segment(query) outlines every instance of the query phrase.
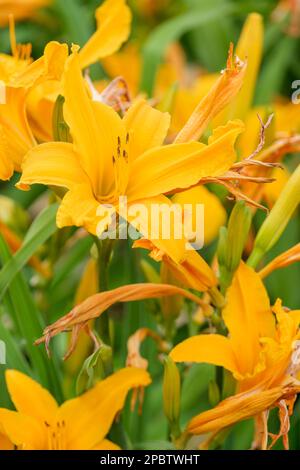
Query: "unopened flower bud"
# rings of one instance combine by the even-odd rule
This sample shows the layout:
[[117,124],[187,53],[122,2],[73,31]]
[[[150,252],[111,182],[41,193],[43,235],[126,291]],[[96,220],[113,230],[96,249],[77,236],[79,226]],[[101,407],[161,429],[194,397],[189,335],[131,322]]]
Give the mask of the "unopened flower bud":
[[178,438],[180,434],[180,427],[179,423],[180,413],[180,406],[181,386],[180,375],[177,367],[173,360],[169,356],[165,358],[164,368],[163,391],[163,400],[164,412],[168,420],[170,427],[171,434],[174,439]]
[[256,238],[253,251],[247,263],[252,267],[255,268],[265,254],[273,247],[280,237],[292,216],[300,201],[300,193],[299,189],[300,185],[300,164],[289,179],[269,215],[261,226]]

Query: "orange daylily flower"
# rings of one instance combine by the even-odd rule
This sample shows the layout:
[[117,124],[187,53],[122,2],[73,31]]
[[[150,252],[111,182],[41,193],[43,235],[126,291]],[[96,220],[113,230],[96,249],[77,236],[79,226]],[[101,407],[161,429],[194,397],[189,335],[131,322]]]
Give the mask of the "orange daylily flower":
[[15,370],[6,371],[6,381],[9,392],[17,411],[11,411],[0,407],[0,431],[20,450],[116,450],[120,447],[105,438],[108,433],[118,412],[122,410],[128,392],[132,389],[147,386],[151,381],[149,374],[144,370],[133,368],[124,368],[98,383],[91,389],[79,397],[66,401],[60,407],[50,393],[36,382],[22,373]]
[[[289,312],[284,309],[279,301],[271,308],[267,293],[258,274],[242,262],[227,293],[227,303],[222,313],[223,318],[229,332],[229,337],[213,334],[194,336],[182,342],[173,349],[170,354],[173,360],[177,362],[205,362],[224,367],[232,373],[237,382],[236,394],[223,401],[213,409],[200,414],[192,419],[188,425],[187,432],[193,434],[200,434],[212,431],[216,432],[237,422],[250,417],[260,418],[264,417],[265,425],[268,410],[275,407],[279,407],[282,413],[283,408],[289,407],[300,389],[300,383],[297,379],[297,374],[300,368],[298,356],[300,332],[299,328],[300,318],[300,311]],[[266,447],[266,428],[264,428],[263,440],[260,445]]]

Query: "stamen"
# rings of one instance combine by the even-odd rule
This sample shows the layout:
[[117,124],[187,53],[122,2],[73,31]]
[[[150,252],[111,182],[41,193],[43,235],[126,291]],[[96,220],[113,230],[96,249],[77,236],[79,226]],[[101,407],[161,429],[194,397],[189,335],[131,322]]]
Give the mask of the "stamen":
[[18,52],[16,39],[15,24],[14,17],[11,13],[9,16],[9,30],[10,42],[12,54],[14,57],[18,57]]

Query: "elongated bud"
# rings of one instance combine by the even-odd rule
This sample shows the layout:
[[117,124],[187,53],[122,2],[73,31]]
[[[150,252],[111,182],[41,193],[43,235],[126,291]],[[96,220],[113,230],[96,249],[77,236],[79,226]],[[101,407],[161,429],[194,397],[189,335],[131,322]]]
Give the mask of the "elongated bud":
[[167,112],[171,113],[173,110],[174,105],[177,92],[178,88],[178,84],[177,82],[173,84],[167,89],[167,90],[157,108],[159,110],[162,112]]
[[[170,297],[163,297],[161,300],[161,307],[163,316],[167,326],[172,326],[172,324],[179,315],[182,309],[184,302],[183,297],[179,295],[175,295]],[[162,262],[161,265],[161,273],[160,271],[161,282],[164,284],[179,286],[181,286],[166,263]]]
[[228,229],[228,241],[227,260],[226,264],[231,272],[235,272],[239,265],[241,260],[243,251],[247,240],[251,224],[252,218],[251,212],[250,208],[246,205],[244,201],[240,201],[235,204],[233,209],[229,220]]
[[111,374],[113,369],[112,364],[112,347],[102,344],[93,354],[86,359],[78,376],[76,384],[76,390],[79,395],[94,386],[96,382],[103,379]]
[[228,232],[227,227],[221,227],[219,233],[218,249],[217,251],[218,257],[218,261],[220,266],[225,266],[227,261],[227,256],[226,251],[227,253],[228,239]]
[[222,228],[220,232],[220,236],[218,248],[218,257],[220,272],[220,280],[223,291],[230,285],[233,276],[240,263],[249,232],[251,224],[252,217],[250,209],[246,205],[244,201],[240,201],[235,204],[228,223],[228,228]]
[[177,367],[173,360],[169,356],[165,358],[164,368],[163,391],[163,400],[164,412],[168,420],[170,428],[171,435],[174,439],[178,438],[181,433],[180,428],[179,420],[180,416],[180,406],[181,386],[180,375]]
[[252,267],[255,268],[262,258],[276,243],[285,229],[294,212],[299,204],[300,200],[300,193],[299,189],[300,185],[300,164],[289,179],[269,215],[264,222],[259,231],[256,238],[253,251],[247,263]]
[[53,123],[52,121],[53,129],[53,136],[55,141],[68,142],[72,141],[70,134],[70,130],[68,124],[65,122],[63,112],[63,107],[65,100],[64,96],[58,95],[54,108],[53,115]]
[[209,401],[212,407],[214,407],[220,402],[221,396],[219,388],[217,384],[214,380],[212,380],[209,382],[208,393]]
[[142,259],[140,262],[140,266],[143,273],[147,281],[151,283],[160,283],[160,277],[158,273],[155,269],[151,264],[151,263],[146,260]]

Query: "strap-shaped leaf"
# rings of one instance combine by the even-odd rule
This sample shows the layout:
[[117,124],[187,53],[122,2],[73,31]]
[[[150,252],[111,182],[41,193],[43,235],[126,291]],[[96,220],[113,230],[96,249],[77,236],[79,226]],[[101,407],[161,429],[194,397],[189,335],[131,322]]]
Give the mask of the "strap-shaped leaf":
[[25,238],[22,246],[9,261],[5,264],[0,272],[0,300],[2,299],[7,289],[17,273],[22,269],[27,262],[41,245],[46,242],[57,229],[55,220],[58,204],[52,204],[41,212],[37,218],[35,219],[28,232]]

